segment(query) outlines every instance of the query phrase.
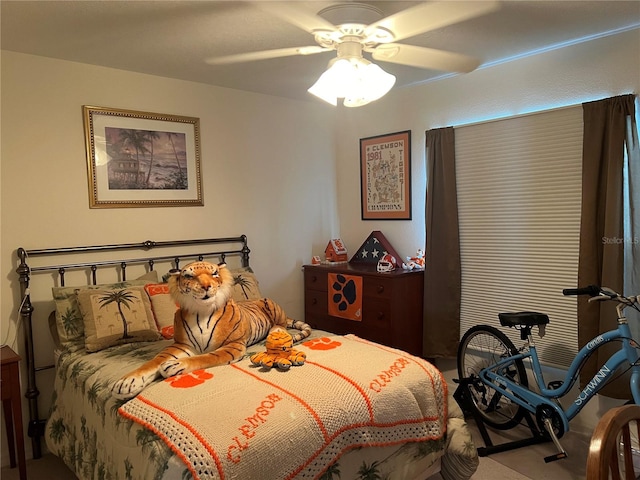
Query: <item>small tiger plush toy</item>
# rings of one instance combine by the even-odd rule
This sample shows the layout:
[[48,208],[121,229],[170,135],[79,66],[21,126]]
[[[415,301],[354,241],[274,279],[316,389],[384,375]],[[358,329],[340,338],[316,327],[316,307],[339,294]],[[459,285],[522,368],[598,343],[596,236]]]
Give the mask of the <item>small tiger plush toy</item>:
[[236,303],[231,297],[234,281],[233,276],[224,263],[217,265],[202,261],[189,264],[180,270],[172,270],[169,280],[169,292],[178,305],[174,320],[174,343],[164,349],[150,361],[119,379],[112,388],[113,395],[121,400],[134,397],[158,377],[168,377],[210,367],[232,363],[241,359],[246,354],[246,347],[265,339],[271,330],[278,327],[296,329],[301,331],[292,337],[297,342],[309,336],[311,332],[310,326],[303,322],[290,319],[279,305],[267,298],[251,301]]
[[275,327],[268,335],[266,341],[266,352],[260,352],[253,355],[249,358],[252,364],[268,368],[276,367],[282,370],[287,370],[292,366],[298,366],[304,364],[306,358],[306,354],[292,348],[293,344],[293,338],[286,330]]

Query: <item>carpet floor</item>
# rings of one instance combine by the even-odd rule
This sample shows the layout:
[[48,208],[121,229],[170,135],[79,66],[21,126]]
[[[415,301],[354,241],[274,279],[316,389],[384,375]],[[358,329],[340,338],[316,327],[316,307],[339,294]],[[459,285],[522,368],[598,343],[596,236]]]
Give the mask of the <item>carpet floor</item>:
[[[568,432],[560,441],[569,454],[569,458],[546,464],[543,458],[554,453],[553,443],[545,443],[503,452],[480,458],[479,468],[473,476],[471,480],[541,480],[545,479],[564,480],[584,480],[586,460],[590,439],[573,432]],[[77,480],[72,472],[55,456],[48,454],[39,459],[27,461],[28,480]],[[511,437],[491,432],[492,442],[496,445],[504,441],[521,438],[526,432],[516,430],[508,431]],[[2,468],[0,478],[4,480],[19,480],[17,469]],[[477,446],[484,446],[481,435],[470,420],[469,425],[471,429]],[[439,474],[429,480],[442,480]]]

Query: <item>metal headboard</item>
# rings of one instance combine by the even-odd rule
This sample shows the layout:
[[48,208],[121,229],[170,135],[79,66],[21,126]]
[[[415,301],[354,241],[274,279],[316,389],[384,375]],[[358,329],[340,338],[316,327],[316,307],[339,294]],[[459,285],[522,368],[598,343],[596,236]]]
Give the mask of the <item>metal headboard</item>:
[[[38,249],[26,249],[21,247],[16,250],[20,266],[16,269],[20,284],[20,315],[23,325],[26,346],[27,386],[25,394],[29,404],[29,422],[28,435],[32,438],[33,458],[41,458],[41,447],[40,438],[44,433],[45,419],[40,419],[38,411],[38,400],[39,392],[36,381],[36,373],[53,367],[53,365],[36,367],[34,357],[34,341],[32,323],[34,308],[31,302],[30,293],[31,277],[35,274],[45,273],[56,274],[60,286],[65,286],[65,273],[72,270],[80,270],[89,273],[92,285],[97,285],[97,276],[100,269],[109,268],[118,270],[122,282],[126,280],[127,266],[145,264],[151,271],[158,262],[170,262],[174,268],[180,268],[180,262],[191,261],[217,257],[219,262],[225,262],[227,257],[234,256],[240,257],[242,267],[249,267],[249,256],[250,250],[247,245],[247,237],[243,235],[237,237],[168,241],[157,242],[149,240],[139,243],[118,244]],[[111,251],[116,252],[136,250],[146,251],[179,247],[201,247],[207,250],[219,245],[227,245],[224,249],[199,253],[171,254],[146,255],[136,258],[93,261],[85,259],[95,253]],[[54,264],[42,266],[29,266],[29,259],[35,257],[44,257],[48,263],[48,257],[62,256],[66,257],[82,254],[82,261],[71,263]]]

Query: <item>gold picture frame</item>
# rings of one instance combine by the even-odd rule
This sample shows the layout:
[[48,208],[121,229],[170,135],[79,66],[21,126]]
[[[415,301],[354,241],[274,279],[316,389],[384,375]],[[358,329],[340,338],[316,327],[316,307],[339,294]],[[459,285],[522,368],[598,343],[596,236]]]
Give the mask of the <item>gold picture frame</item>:
[[361,220],[411,220],[411,130],[360,139],[361,208]]
[[90,208],[203,206],[201,168],[200,133],[199,118],[92,106],[83,106],[83,112],[88,172]]

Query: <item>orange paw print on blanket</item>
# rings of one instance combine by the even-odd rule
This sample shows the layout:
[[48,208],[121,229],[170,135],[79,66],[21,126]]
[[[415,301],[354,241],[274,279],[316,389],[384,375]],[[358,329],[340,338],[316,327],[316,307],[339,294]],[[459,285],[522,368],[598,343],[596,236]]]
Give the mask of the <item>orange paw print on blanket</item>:
[[212,378],[214,375],[205,371],[201,369],[185,374],[179,375],[172,377],[166,379],[165,381],[169,383],[172,387],[177,388],[190,388],[199,385]]
[[327,337],[323,337],[319,338],[316,338],[303,343],[303,345],[313,350],[330,350],[341,346],[341,342],[332,339]]

